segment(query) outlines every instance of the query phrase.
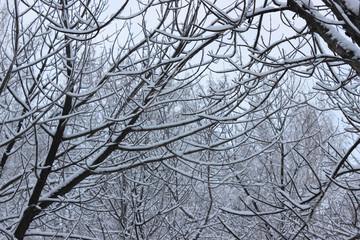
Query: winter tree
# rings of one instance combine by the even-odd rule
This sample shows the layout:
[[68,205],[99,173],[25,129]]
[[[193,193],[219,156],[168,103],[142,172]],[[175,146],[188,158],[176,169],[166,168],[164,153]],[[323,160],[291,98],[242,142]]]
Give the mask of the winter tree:
[[60,0],[56,1],[32,0],[9,0],[2,3],[0,38],[0,237],[6,239],[356,239],[360,236],[358,215],[360,206],[359,185],[360,162],[357,158],[360,127],[359,83],[360,65],[360,2],[356,0],[282,0],[245,1],[183,0],[174,1],[154,0],[101,1]]

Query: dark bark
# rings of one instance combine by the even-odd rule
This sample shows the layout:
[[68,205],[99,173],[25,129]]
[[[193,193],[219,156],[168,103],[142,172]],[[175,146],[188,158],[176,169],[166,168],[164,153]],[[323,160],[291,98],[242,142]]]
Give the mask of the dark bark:
[[313,33],[319,34],[322,38],[328,45],[328,47],[342,58],[344,62],[348,63],[360,76],[360,58],[355,51],[348,46],[344,46],[341,42],[338,41],[329,30],[328,25],[326,24],[315,16],[312,11],[307,5],[303,4],[303,2],[300,6],[298,1],[292,0],[288,0],[287,4],[290,10],[297,14],[306,21],[308,26]]

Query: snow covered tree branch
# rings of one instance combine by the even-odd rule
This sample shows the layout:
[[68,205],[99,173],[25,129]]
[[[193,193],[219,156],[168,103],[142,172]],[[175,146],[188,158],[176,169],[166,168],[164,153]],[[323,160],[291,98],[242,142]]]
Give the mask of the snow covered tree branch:
[[358,176],[360,172],[357,149],[360,129],[360,63],[360,3],[356,0],[303,0],[225,1],[199,0],[159,1],[153,0],[101,1],[58,0],[9,0],[0,4],[0,238],[15,239],[64,239],[277,239],[316,238],[353,239],[359,236],[358,218],[360,197]]

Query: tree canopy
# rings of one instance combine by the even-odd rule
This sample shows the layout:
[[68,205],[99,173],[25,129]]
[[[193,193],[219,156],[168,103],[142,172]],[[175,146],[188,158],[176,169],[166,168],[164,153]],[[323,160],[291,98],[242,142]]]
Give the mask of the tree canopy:
[[0,19],[0,237],[8,239],[354,239],[360,238],[359,216],[360,210],[359,182],[360,164],[357,151],[360,128],[360,0],[239,0],[227,1],[205,0],[132,0],[117,1],[69,0],[9,0],[1,3]]

